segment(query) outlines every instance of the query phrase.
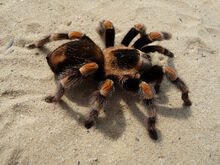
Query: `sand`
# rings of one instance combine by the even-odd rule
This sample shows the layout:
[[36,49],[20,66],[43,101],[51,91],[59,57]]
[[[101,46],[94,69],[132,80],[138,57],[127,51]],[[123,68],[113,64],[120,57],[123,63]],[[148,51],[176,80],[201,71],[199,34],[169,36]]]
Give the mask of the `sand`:
[[[220,66],[220,0],[192,0],[185,1],[179,0],[135,1],[129,0],[95,1],[65,0],[61,1],[57,0],[0,0],[0,131],[0,165],[13,165],[17,164],[26,165],[91,165],[95,164],[104,165],[144,165],[148,164],[185,165],[215,165],[220,164]],[[193,104],[190,108],[182,107],[181,93],[171,84],[167,80],[163,81],[161,92],[156,98],[158,109],[158,121],[157,126],[160,138],[156,143],[149,138],[146,128],[147,122],[146,111],[144,107],[135,96],[131,96],[121,89],[117,90],[101,115],[97,126],[89,130],[85,129],[82,121],[89,112],[88,96],[96,89],[96,84],[91,83],[83,83],[78,87],[67,92],[60,103],[55,105],[44,102],[44,98],[54,92],[55,86],[53,75],[45,59],[47,51],[29,50],[23,46],[37,40],[48,34],[55,32],[81,31],[89,36],[99,45],[104,48],[103,44],[95,30],[99,22],[104,19],[111,20],[116,28],[116,44],[119,44],[124,35],[134,24],[141,23],[145,24],[148,32],[155,31],[167,31],[173,34],[171,41],[164,41],[155,43],[163,46],[174,52],[175,58],[168,60],[169,64],[174,68],[189,87],[190,95]],[[47,43],[46,48],[51,51],[66,41]],[[11,40],[12,45],[7,51],[5,50]]]

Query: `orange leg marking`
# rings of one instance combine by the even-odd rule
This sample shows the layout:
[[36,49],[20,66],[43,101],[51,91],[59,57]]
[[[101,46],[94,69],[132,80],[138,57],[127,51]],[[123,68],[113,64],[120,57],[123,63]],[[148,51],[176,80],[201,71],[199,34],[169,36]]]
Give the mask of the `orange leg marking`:
[[144,28],[145,30],[145,26],[142,24],[138,24],[134,25],[134,28],[138,30],[139,31],[143,30]]
[[144,82],[143,81],[140,85],[143,91],[146,98],[147,99],[152,99],[153,97],[153,93],[151,88],[150,85]]
[[143,25],[141,24],[136,24],[135,27],[138,31],[139,30],[143,28]]
[[114,83],[112,80],[108,79],[107,78],[106,82],[105,82],[100,90],[100,94],[104,96],[107,96],[109,94],[113,87]]
[[105,21],[104,24],[107,29],[112,29],[113,28],[113,24],[109,21]]
[[148,35],[150,39],[150,40],[155,41],[153,40],[158,40],[162,39],[162,34],[157,32],[155,32],[148,34]]
[[141,36],[146,34],[146,27],[142,24],[137,24],[133,27],[138,31],[140,31],[138,32],[142,35]]
[[93,73],[98,69],[98,65],[95,63],[94,62],[86,64],[79,69],[81,73],[83,76],[87,76]]
[[176,72],[170,67],[166,67],[164,68],[166,76],[172,81],[175,81],[177,78]]
[[79,32],[69,32],[68,35],[69,39],[73,39],[80,38],[84,35],[83,34]]

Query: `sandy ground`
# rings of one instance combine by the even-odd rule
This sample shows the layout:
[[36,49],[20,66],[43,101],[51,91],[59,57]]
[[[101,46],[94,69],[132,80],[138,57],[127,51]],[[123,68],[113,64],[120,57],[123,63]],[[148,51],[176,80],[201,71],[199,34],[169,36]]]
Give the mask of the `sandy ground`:
[[[215,165],[220,164],[220,52],[220,0],[189,0],[184,2],[180,0],[135,1],[129,0],[96,1],[92,2],[76,0],[22,0],[0,0],[0,125],[0,165],[13,165],[17,164],[26,165],[53,165],[57,164],[72,165],[98,164],[103,165],[144,165],[148,164],[209,165]],[[157,96],[158,114],[158,121],[157,126],[160,138],[157,142],[153,142],[148,136],[146,128],[146,110],[138,101],[135,96],[130,96],[120,89],[113,94],[113,98],[105,109],[106,113],[101,115],[97,126],[88,131],[83,125],[82,120],[89,113],[88,97],[97,87],[92,83],[85,83],[74,89],[67,92],[60,103],[55,106],[43,101],[44,97],[53,93],[55,88],[52,72],[49,68],[45,58],[45,52],[25,49],[24,45],[53,32],[81,31],[88,35],[99,45],[103,48],[103,44],[95,30],[99,21],[105,19],[111,20],[116,28],[116,44],[119,44],[126,32],[136,23],[144,23],[147,27],[147,31],[167,31],[173,34],[173,38],[169,41],[157,42],[175,53],[175,58],[169,61],[170,65],[174,67],[187,84],[190,90],[190,94],[193,104],[189,109],[182,106],[181,94],[167,81],[162,82],[162,92]],[[64,42],[54,42],[45,46],[51,51]],[[6,52],[5,49],[14,37],[14,43]]]

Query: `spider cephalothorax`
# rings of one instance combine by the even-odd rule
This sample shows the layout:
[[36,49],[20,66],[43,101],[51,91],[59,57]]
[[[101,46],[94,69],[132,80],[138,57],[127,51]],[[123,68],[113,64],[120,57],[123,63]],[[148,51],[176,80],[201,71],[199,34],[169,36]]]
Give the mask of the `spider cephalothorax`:
[[[158,45],[147,46],[148,44],[157,41],[171,39],[171,34],[164,32],[155,32],[146,34],[144,25],[140,24],[135,25],[126,35],[119,46],[114,46],[115,31],[113,25],[110,21],[104,21],[100,23],[98,30],[105,43],[106,48],[102,51],[88,36],[79,32],[61,33],[56,33],[48,36],[28,46],[30,48],[38,48],[51,41],[66,39],[74,40],[60,46],[47,56],[47,61],[52,71],[54,72],[57,84],[57,89],[54,95],[50,96],[45,99],[47,103],[58,102],[64,94],[65,89],[75,86],[92,74],[98,76],[102,81],[98,90],[93,93],[91,101],[91,111],[89,117],[85,122],[85,127],[89,128],[93,126],[97,120],[99,113],[107,99],[110,97],[116,83],[128,90],[139,94],[144,103],[147,108],[148,116],[148,129],[150,137],[155,140],[159,138],[158,137],[155,126],[156,120],[156,107],[154,103],[154,97],[155,93],[159,92],[160,85],[163,79],[164,75],[182,92],[182,98],[186,106],[190,106],[191,102],[188,96],[188,89],[184,82],[179,78],[174,70],[170,67],[164,67],[157,65],[152,65],[150,56],[147,54],[150,52],[158,52],[169,57],[173,57],[173,53],[166,49]],[[129,45],[133,38],[137,36],[140,33],[140,37],[130,48]],[[149,84],[154,82],[154,86]]]

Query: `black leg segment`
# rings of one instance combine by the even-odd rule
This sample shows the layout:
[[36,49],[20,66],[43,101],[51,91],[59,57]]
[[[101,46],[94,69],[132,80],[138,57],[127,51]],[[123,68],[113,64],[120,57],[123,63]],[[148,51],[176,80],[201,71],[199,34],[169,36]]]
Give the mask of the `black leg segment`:
[[103,21],[99,23],[101,24],[100,25],[97,30],[97,31],[104,42],[107,49],[108,46],[109,47],[114,46],[115,34],[115,30],[113,24],[109,21]]
[[146,29],[144,25],[140,24],[138,24],[136,25],[130,29],[123,39],[121,43],[122,45],[127,46],[128,46],[133,39],[134,38],[135,38],[140,32],[141,36],[145,34]]
[[153,52],[157,52],[165,55],[166,56],[170,57],[174,57],[174,54],[167,49],[162,47],[158,45],[154,45],[156,46],[146,46],[141,48],[140,50],[146,53]]
[[140,49],[144,46],[155,41],[160,41],[166,39],[164,40],[169,40],[171,38],[171,34],[170,34],[166,32],[154,32],[144,35],[137,40],[133,45],[133,47],[137,48],[135,49]]

